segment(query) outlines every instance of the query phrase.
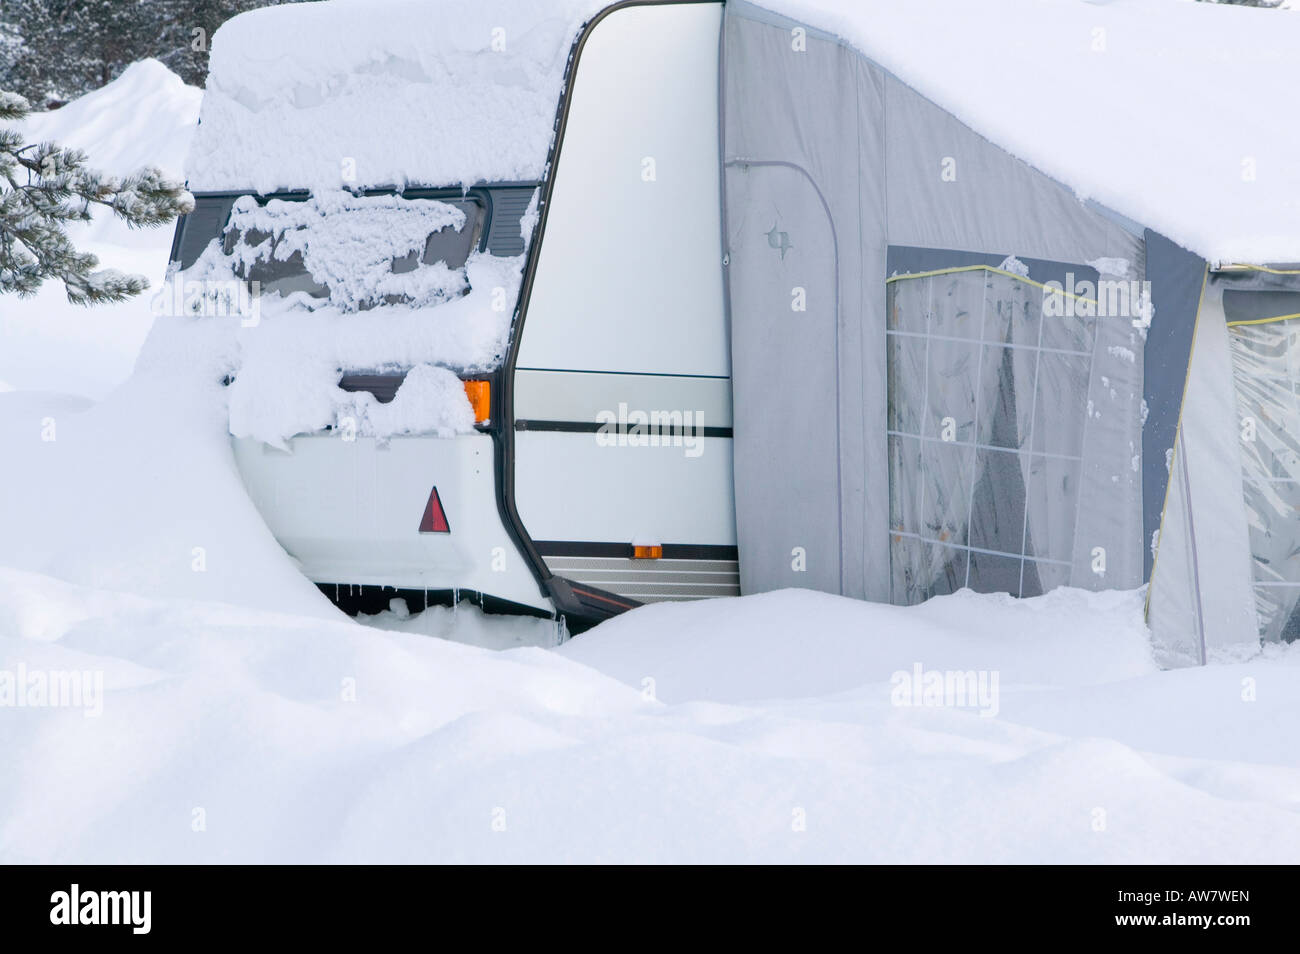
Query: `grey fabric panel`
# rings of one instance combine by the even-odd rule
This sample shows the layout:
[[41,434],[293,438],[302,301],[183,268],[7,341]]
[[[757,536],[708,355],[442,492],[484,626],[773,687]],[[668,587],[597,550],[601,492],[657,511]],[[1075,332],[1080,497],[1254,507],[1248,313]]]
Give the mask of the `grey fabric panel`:
[[[737,521],[743,591],[754,592],[785,586],[802,586],[859,597],[887,599],[884,415],[884,338],[883,75],[850,49],[823,34],[808,30],[805,49],[795,49],[789,27],[768,17],[750,19],[728,6],[724,30],[724,144],[735,431]],[[794,569],[792,550],[806,553],[806,570]],[[806,311],[794,311],[796,288],[806,297]]]
[[1146,232],[1146,265],[1154,313],[1145,344],[1143,386],[1146,414],[1142,435],[1142,476],[1144,579],[1150,581],[1154,558],[1151,542],[1161,524],[1170,474],[1165,462],[1175,443],[1178,421],[1188,374],[1198,306],[1205,274],[1205,261],[1156,232]]
[[[1009,253],[1058,261],[1086,263],[1103,256],[1124,258],[1136,263],[1141,255],[1141,240],[1113,220],[1088,209],[1070,190],[999,148],[893,76],[886,77],[889,237],[892,244],[980,251],[1007,249]],[[944,180],[945,160],[951,158],[955,181]]]
[[[1071,585],[1085,589],[1136,588],[1148,578],[1142,555],[1149,551],[1142,538],[1143,510],[1141,441],[1144,409],[1144,336],[1131,314],[1098,317],[1087,403],[1088,410],[1078,502]],[[1104,557],[1104,564],[1093,562]]]
[[[1234,363],[1230,341],[1235,329],[1229,329],[1224,319],[1220,289],[1210,281],[1201,298],[1191,354],[1169,494],[1159,535],[1159,551],[1151,578],[1149,624],[1159,646],[1169,646],[1177,654],[1198,657],[1201,638],[1209,651],[1232,646],[1234,653],[1258,644],[1259,634],[1252,574],[1252,542],[1257,520],[1248,511],[1244,466],[1241,396],[1234,380]],[[1283,423],[1272,435],[1294,433],[1292,426]],[[1271,435],[1261,432],[1258,438],[1267,442]],[[1163,468],[1163,461],[1147,463]]]
[[[839,481],[839,430],[835,413],[837,333],[835,232],[813,183],[798,169],[784,165],[728,167],[727,191],[731,203],[730,274],[732,285],[732,380],[735,414],[733,443],[738,543],[742,593],[753,593],[786,586],[799,586],[839,593],[841,587]],[[806,290],[807,311],[792,312],[792,289]],[[774,229],[777,246],[772,245],[767,232]],[[794,243],[786,249],[782,236]]]
[[[742,2],[727,5],[723,33],[723,144],[729,304],[736,417],[736,503],[743,592],[799,585],[878,600],[890,599],[888,380],[885,311],[888,246],[910,246],[928,261],[927,249],[958,251],[935,253],[932,266],[902,265],[907,270],[972,263],[996,265],[1014,253],[1039,281],[1053,280],[1065,262],[1078,280],[1097,281],[1088,263],[1103,257],[1126,260],[1131,277],[1144,278],[1145,248],[1130,224],[1080,201],[1072,192],[1001,150],[841,42],[809,28],[802,51],[792,48],[794,23]],[[1142,343],[1129,322],[1121,322],[1094,336],[1106,366],[1088,381],[1088,399],[1105,403],[1104,421],[1088,425],[1089,450],[1077,478],[1080,520],[1068,569],[1087,564],[1078,547],[1091,542],[1108,552],[1109,575],[1078,580],[1076,586],[1132,586],[1141,581],[1141,504],[1135,460],[1141,397]],[[1033,471],[985,471],[986,490],[1009,526],[1017,521],[1055,527],[1043,505],[1007,489],[1035,480]],[[800,253],[829,241],[833,258],[819,263]],[[808,571],[796,574],[790,566],[795,546],[808,551]],[[790,312],[792,288],[807,292],[807,312]],[[1055,585],[1067,564],[1061,561],[1050,580],[1030,579],[1030,591]],[[956,161],[956,181],[943,181],[945,156]],[[818,311],[833,296],[834,321]],[[1023,363],[1005,373],[1025,375]]]
[[845,595],[879,601],[888,600],[889,583],[888,516],[888,447],[880,432],[887,419],[887,362],[885,300],[887,240],[885,194],[885,73],[862,57],[854,54],[858,100],[857,215],[858,237],[857,279],[859,284],[857,312],[842,312],[841,323],[857,332],[856,353],[862,357],[854,376],[846,364],[841,379],[848,382],[856,376],[857,390],[846,388],[842,396],[845,428],[860,451],[851,460],[845,480]]
[[758,5],[748,0],[726,0],[726,12],[756,23],[776,27],[787,32],[797,28],[805,31],[808,36],[834,43],[840,42],[834,34],[806,24],[785,15]]

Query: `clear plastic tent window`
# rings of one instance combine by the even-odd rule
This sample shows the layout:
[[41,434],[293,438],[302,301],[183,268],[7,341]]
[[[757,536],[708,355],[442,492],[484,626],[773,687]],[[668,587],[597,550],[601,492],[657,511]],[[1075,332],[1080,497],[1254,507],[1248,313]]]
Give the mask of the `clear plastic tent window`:
[[1292,641],[1300,635],[1300,524],[1296,518],[1300,502],[1300,314],[1291,317],[1229,324],[1234,384],[1241,423],[1243,484],[1249,529],[1256,611],[1262,639]]
[[898,277],[888,283],[888,349],[891,601],[908,604],[963,588],[1029,597],[1072,582],[1098,319],[1091,316],[1044,317],[1042,288],[1008,273],[982,268]]

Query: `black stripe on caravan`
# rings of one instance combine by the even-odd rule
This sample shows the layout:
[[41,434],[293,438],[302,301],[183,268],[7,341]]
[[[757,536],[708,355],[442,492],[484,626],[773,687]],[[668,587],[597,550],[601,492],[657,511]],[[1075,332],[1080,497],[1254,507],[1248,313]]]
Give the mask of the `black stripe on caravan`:
[[[610,430],[610,425],[594,422],[568,421],[528,420],[519,419],[515,421],[515,430],[570,433],[597,433]],[[659,427],[649,424],[635,434],[648,438],[659,437],[661,441],[666,438],[685,436],[686,432],[684,428],[675,426]],[[691,436],[699,436],[711,438],[733,438],[733,430],[729,427],[706,427],[700,428],[692,428],[689,432]],[[630,425],[626,432],[613,431],[610,433],[635,433]]]
[[[632,544],[601,542],[565,541],[535,541],[534,545],[542,555],[556,557],[598,557],[634,559],[634,549]],[[739,559],[737,546],[693,544],[662,544],[662,559],[733,561]],[[647,567],[653,567],[654,560],[646,560]]]
[[[502,368],[492,377],[492,418],[497,424],[491,430],[494,443],[494,469],[498,509],[503,525],[543,590],[555,603],[557,612],[580,619],[591,618],[594,607],[580,598],[572,585],[550,572],[522,523],[515,501],[515,428],[513,392],[520,343],[535,279],[571,105],[573,88],[582,52],[591,33],[607,15],[622,8],[677,3],[718,2],[714,0],[623,0],[603,9],[586,24],[572,46],[554,125],[554,133],[541,190],[537,220],[530,240],[522,285],[513,321],[509,348]],[[602,595],[601,602],[611,601],[609,596]]]
[[524,367],[515,369],[522,371],[535,371],[548,373],[618,375],[637,377],[659,377],[700,379],[730,381],[730,377],[726,375],[711,375],[687,373],[667,372],[628,371],[584,369]]

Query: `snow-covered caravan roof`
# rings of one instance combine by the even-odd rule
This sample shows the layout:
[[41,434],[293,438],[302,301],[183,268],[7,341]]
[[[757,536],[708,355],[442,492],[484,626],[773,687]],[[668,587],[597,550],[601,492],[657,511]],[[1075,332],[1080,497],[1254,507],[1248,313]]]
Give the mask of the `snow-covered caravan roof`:
[[398,186],[408,184],[435,186],[539,179],[544,168],[568,55],[582,24],[608,3],[602,0],[335,0],[255,9],[231,19],[215,33],[200,122],[186,166],[190,189],[205,191]]
[[1075,190],[1083,198],[1092,199],[1165,235],[1211,261],[1265,263],[1300,261],[1300,123],[1295,122],[1296,74],[1300,66],[1300,13],[1168,0],[755,0],[757,5],[839,36],[989,139]]

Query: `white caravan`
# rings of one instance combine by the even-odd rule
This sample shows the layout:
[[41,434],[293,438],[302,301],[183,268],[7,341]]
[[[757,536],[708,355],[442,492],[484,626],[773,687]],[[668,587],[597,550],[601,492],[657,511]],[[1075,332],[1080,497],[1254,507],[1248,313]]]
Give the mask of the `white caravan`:
[[[328,596],[347,611],[378,611],[399,595],[416,611],[429,603],[468,598],[488,609],[564,615],[574,631],[643,602],[739,594],[732,479],[729,351],[723,293],[718,91],[721,3],[622,3],[598,13],[558,54],[567,67],[542,181],[430,181],[352,191],[359,201],[331,207],[318,225],[292,220],[299,236],[355,216],[390,215],[394,232],[403,206],[438,203],[463,213],[427,235],[422,255],[393,256],[391,272],[441,264],[451,272],[492,259],[520,261],[521,281],[503,354],[446,362],[464,381],[475,420],[467,432],[369,435],[346,415],[274,440],[249,434],[233,437],[236,462],[250,493],[278,540]],[[258,193],[253,189],[205,189],[191,179],[197,209],[179,225],[173,248],[174,267],[193,275],[195,263],[224,254],[238,277],[260,283],[262,294],[339,303],[350,291],[308,273],[302,251],[256,216],[311,200],[309,181]],[[364,397],[372,417],[389,407],[411,368],[399,360],[378,363],[366,346],[344,354],[334,377],[314,386]],[[216,40],[213,74],[219,84],[220,54],[263,26],[259,21]],[[421,316],[434,327],[463,288],[430,303]],[[342,301],[355,318],[380,314],[386,302]],[[405,138],[417,147],[426,129],[411,123],[389,134]],[[281,401],[273,391],[247,398],[262,405]],[[240,386],[251,361],[228,383]],[[269,320],[246,336],[271,333]]]

